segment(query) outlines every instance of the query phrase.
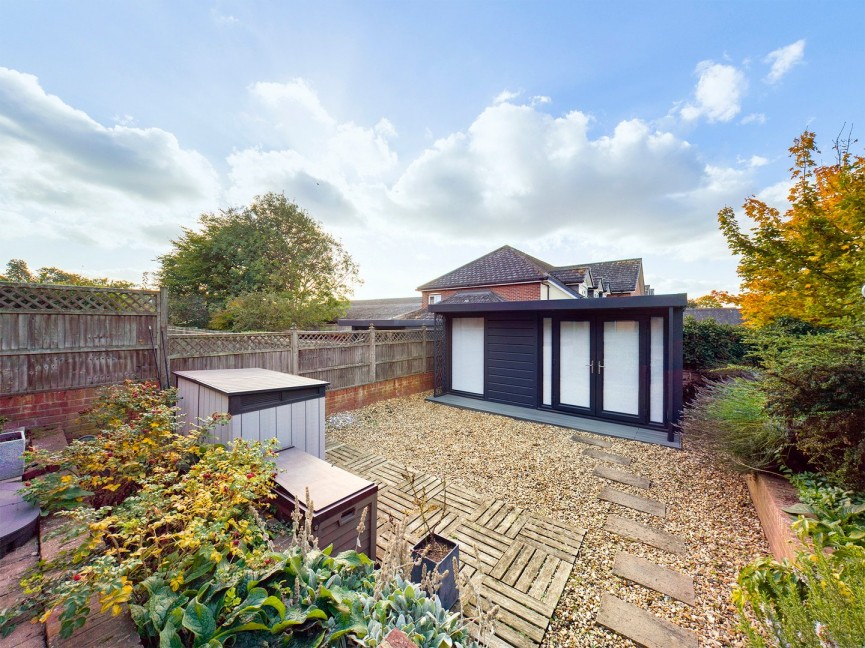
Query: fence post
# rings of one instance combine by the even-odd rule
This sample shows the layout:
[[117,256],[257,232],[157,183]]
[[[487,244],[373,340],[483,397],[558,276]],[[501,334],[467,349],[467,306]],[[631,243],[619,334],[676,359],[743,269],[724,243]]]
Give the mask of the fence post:
[[369,382],[372,383],[376,382],[376,332],[375,327],[371,324],[369,328],[369,341],[370,349],[369,362],[370,366],[369,369]]
[[154,334],[156,338],[156,346],[157,350],[156,359],[157,364],[156,371],[156,376],[160,375],[159,363],[162,362],[166,373],[164,388],[171,387],[171,375],[169,351],[168,330],[168,291],[166,287],[160,285],[157,303],[156,324]]
[[299,338],[297,329],[291,329],[291,365],[290,370],[292,374],[299,375]]
[[428,371],[427,348],[428,337],[427,334],[427,328],[425,325],[421,327],[422,339],[422,354],[423,372]]

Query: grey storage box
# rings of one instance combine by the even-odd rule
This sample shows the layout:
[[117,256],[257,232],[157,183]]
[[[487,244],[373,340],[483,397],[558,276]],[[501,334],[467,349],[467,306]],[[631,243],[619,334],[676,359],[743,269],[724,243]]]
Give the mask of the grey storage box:
[[214,370],[177,371],[178,405],[183,416],[183,431],[188,432],[198,421],[215,413],[228,413],[233,416],[228,423],[218,426],[213,432],[220,443],[227,443],[238,438],[254,441],[278,440],[277,450],[295,447],[323,459],[325,452],[325,392],[328,382],[265,369],[250,368]]
[[24,471],[24,463],[23,454],[26,448],[25,428],[21,428],[0,432],[0,481],[21,477]]
[[312,517],[313,534],[318,538],[320,549],[333,544],[333,556],[342,551],[357,549],[358,537],[357,529],[365,507],[367,511],[364,531],[360,536],[359,550],[375,561],[376,554],[377,485],[295,448],[278,453],[276,461],[277,470],[275,491],[277,496],[275,501],[278,517],[289,522],[297,500],[302,513],[306,516],[305,492],[308,487],[313,508]]

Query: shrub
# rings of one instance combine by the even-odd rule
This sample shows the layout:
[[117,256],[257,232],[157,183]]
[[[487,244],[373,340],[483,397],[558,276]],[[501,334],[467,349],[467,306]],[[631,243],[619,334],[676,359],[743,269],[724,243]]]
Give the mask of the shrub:
[[808,550],[799,552],[792,563],[763,558],[743,568],[739,575],[733,599],[740,611],[743,628],[754,646],[767,646],[766,637],[775,646],[835,647],[860,646],[865,633],[865,496],[831,486],[825,479],[813,474],[804,474],[791,477],[803,502],[800,506],[809,517],[800,516],[793,527]]
[[30,460],[62,469],[33,480],[25,486],[25,498],[41,506],[44,513],[58,510],[71,521],[61,529],[74,542],[47,564],[41,563],[21,581],[27,596],[18,606],[0,613],[0,636],[6,636],[24,614],[44,623],[59,609],[60,635],[65,638],[86,622],[94,596],[104,612],[121,613],[127,603],[146,647],[321,645],[344,646],[349,632],[369,646],[378,645],[380,636],[399,626],[420,646],[474,646],[461,615],[445,612],[438,601],[405,582],[400,573],[377,571],[367,557],[352,551],[331,558],[331,547],[320,551],[311,535],[311,520],[302,521],[297,506],[290,548],[280,554],[273,551],[268,522],[259,511],[272,497],[274,467],[267,446],[237,440],[228,447],[206,444],[207,426],[187,435],[177,434],[173,392],[160,392],[154,385],[128,383],[107,389],[91,414],[104,425],[94,441],[77,441],[58,453],[31,452]]
[[732,364],[743,364],[749,351],[749,346],[746,341],[746,333],[742,327],[717,323],[713,318],[699,321],[689,315],[684,321],[683,330],[683,360],[685,369],[698,370],[711,369]]
[[865,490],[865,338],[861,333],[850,331],[837,331],[829,333],[797,337],[779,336],[762,342],[761,352],[766,369],[764,383],[769,413],[783,419],[791,433],[794,444],[807,458],[811,465],[837,485],[854,490]]
[[711,384],[700,392],[694,400],[683,410],[682,429],[690,436],[696,436],[708,441],[718,449],[737,467],[748,470],[778,467],[788,446],[787,435],[778,419],[768,416],[766,410],[766,399],[759,382],[742,378],[736,378],[731,381]]

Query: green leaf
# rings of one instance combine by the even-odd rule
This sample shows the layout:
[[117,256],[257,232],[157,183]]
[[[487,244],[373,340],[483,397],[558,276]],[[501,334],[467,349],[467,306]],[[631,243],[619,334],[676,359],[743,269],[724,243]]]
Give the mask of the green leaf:
[[263,602],[262,600],[261,606],[269,606],[275,609],[278,613],[281,618],[285,616],[286,611],[286,607],[282,600],[275,596],[268,596]]
[[268,631],[272,628],[265,624],[257,622],[250,622],[237,626],[228,628],[214,635],[213,639],[221,639],[228,636],[244,632],[253,631]]
[[216,630],[216,622],[211,612],[207,606],[194,599],[187,606],[183,616],[182,625],[196,635],[195,645],[199,646],[209,641]]
[[174,625],[169,622],[159,634],[159,648],[183,648],[182,642],[178,634]]
[[813,511],[809,505],[800,502],[790,506],[781,508],[783,511],[791,515],[813,515]]

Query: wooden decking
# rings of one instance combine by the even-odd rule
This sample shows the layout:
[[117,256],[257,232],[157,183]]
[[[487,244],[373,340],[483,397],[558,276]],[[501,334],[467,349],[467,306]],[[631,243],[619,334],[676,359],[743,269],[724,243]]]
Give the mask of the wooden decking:
[[[561,596],[579,552],[585,531],[557,521],[537,516],[499,500],[483,499],[475,493],[427,474],[409,472],[402,466],[377,455],[341,443],[327,446],[327,460],[344,469],[378,483],[378,558],[382,557],[388,538],[387,519],[389,515],[397,519],[408,518],[407,533],[412,541],[422,536],[423,523],[416,509],[408,475],[412,474],[416,493],[423,492],[429,501],[445,508],[444,518],[437,528],[438,533],[460,544],[461,573],[482,584],[482,595],[500,608],[494,637],[486,639],[488,645],[527,648],[540,645],[554,610]],[[474,601],[462,601],[467,612],[472,613]]]

